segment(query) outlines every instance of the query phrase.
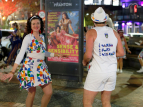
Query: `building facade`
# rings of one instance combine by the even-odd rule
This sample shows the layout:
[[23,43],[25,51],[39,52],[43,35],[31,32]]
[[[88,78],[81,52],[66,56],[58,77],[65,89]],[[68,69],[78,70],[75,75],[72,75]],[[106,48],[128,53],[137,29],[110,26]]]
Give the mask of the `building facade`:
[[143,9],[143,1],[141,0],[121,0],[122,6],[122,10],[115,11],[113,12],[117,15],[115,15],[113,20],[115,20],[114,23],[114,25],[116,29],[120,29],[124,30],[125,33],[142,33],[141,26],[143,22],[143,13],[142,15]]

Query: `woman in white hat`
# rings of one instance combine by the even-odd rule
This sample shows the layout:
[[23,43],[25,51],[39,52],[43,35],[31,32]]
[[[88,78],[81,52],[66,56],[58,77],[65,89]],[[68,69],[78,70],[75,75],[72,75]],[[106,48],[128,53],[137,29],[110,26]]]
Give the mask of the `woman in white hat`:
[[117,58],[115,57],[123,56],[124,54],[122,43],[119,36],[117,32],[111,28],[106,26],[105,24],[108,18],[105,12],[102,8],[102,7],[97,8],[93,14],[92,12],[91,18],[94,22],[96,27],[95,27],[87,32],[86,37],[86,51],[84,55],[83,64],[85,66],[88,64],[92,57],[93,57],[91,64],[91,66],[88,72],[88,74],[85,83],[84,88],[83,103],[84,107],[92,107],[92,106],[94,99],[98,92],[101,92],[101,96],[102,102],[103,107],[111,107],[110,100],[111,93],[115,88],[116,80],[117,62]]

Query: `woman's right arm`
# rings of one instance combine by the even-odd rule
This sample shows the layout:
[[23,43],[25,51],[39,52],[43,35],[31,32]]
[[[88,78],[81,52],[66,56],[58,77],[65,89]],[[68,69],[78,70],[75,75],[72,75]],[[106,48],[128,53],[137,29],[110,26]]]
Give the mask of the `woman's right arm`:
[[119,35],[114,29],[113,31],[118,41],[117,44],[117,50],[116,55],[117,57],[124,56],[124,51],[123,46]]

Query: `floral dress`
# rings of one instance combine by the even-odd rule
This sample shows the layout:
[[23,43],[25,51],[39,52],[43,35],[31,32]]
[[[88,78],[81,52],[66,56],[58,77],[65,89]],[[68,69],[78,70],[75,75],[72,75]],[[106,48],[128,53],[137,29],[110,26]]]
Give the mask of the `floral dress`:
[[[49,83],[50,81],[51,83],[51,75],[48,71],[48,68],[45,62],[44,63],[45,48],[46,50],[45,43],[43,41],[44,40],[44,36],[43,35],[41,36],[40,34],[40,36],[42,39],[42,41],[38,41],[36,39],[33,35],[31,38],[32,39],[27,49],[27,57],[25,58],[21,68],[20,69],[18,73],[17,79],[18,78],[20,82],[20,89],[24,89],[28,90],[30,87],[41,86]],[[43,58],[38,59],[39,55],[43,57]],[[34,57],[29,57],[30,55]]]

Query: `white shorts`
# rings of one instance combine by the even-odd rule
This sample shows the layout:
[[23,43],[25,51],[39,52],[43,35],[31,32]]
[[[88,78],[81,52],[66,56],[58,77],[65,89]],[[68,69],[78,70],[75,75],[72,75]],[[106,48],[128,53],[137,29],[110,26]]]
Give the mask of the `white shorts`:
[[115,89],[116,81],[116,72],[101,73],[98,73],[88,72],[88,75],[87,75],[84,87],[84,89],[91,91],[111,91]]
[[139,53],[138,58],[138,59],[142,59],[143,57],[143,50]]

